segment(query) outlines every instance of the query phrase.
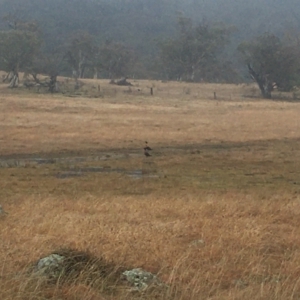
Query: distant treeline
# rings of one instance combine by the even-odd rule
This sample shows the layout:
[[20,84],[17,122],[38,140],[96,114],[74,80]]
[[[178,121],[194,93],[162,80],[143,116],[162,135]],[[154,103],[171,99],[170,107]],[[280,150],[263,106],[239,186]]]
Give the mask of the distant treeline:
[[[40,61],[47,57],[51,61],[59,61],[59,73],[70,76],[85,77],[109,77],[126,76],[138,78],[169,79],[195,81],[238,82],[245,80],[248,68],[243,56],[237,49],[242,42],[265,34],[274,35],[280,39],[289,36],[294,40],[300,30],[300,18],[297,13],[300,9],[300,2],[296,0],[241,0],[237,1],[227,0],[96,0],[0,0],[0,27],[1,31],[18,30],[34,32],[38,39],[33,60]],[[25,28],[29,24],[34,24],[35,28]],[[38,70],[45,69],[39,65]]]

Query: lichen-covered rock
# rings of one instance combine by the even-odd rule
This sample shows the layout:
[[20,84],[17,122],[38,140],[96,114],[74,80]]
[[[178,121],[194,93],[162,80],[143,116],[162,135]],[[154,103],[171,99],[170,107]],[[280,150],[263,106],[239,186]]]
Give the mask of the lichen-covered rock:
[[31,267],[30,270],[34,277],[37,277],[42,280],[47,280],[47,282],[62,284],[66,282],[70,283],[79,282],[97,282],[105,280],[106,283],[110,283],[112,286],[121,281],[120,276],[125,269],[105,260],[101,257],[97,257],[88,252],[75,250],[76,249],[61,248],[36,261]]
[[203,239],[200,239],[192,241],[189,245],[189,247],[204,247],[205,245],[205,241]]
[[140,291],[144,291],[150,286],[154,286],[152,285],[158,286],[162,286],[163,284],[155,275],[140,268],[135,268],[137,269],[128,270],[122,273],[122,276],[129,282],[132,287],[133,285],[133,290]]
[[39,275],[45,275],[51,278],[58,278],[63,271],[64,267],[63,263],[65,258],[66,257],[61,256],[57,254],[52,254],[47,257],[41,258],[38,262],[36,266],[36,269]]

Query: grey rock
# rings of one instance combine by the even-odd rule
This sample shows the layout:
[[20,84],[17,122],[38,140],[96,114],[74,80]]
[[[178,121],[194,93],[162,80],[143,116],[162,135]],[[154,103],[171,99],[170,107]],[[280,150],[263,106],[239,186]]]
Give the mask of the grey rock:
[[52,254],[47,257],[43,258],[39,260],[36,266],[36,270],[39,275],[45,275],[54,278],[58,278],[63,271],[63,264],[65,257],[61,256],[57,254]]
[[135,268],[137,269],[128,270],[122,273],[122,275],[129,283],[133,288],[132,290],[135,291],[144,291],[150,286],[154,286],[152,285],[159,286],[164,286],[164,285],[157,277],[157,276],[140,268]]
[[205,241],[203,239],[200,239],[192,241],[189,245],[189,247],[201,247],[205,246]]

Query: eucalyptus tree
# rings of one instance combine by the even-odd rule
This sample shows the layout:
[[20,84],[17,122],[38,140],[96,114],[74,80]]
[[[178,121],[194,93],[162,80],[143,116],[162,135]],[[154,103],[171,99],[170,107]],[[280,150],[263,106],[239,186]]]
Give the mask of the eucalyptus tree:
[[89,68],[93,68],[93,63],[95,56],[97,52],[97,45],[95,39],[92,35],[85,31],[80,30],[72,34],[68,40],[65,46],[65,57],[67,62],[71,68],[73,75],[76,79],[85,77],[86,72]]
[[22,71],[26,72],[31,66],[34,59],[40,48],[41,42],[36,27],[28,23],[24,23],[20,25],[16,22],[12,26],[9,30],[0,31],[0,68],[8,73],[5,79],[9,81],[9,86],[13,88],[17,87],[19,83],[19,72]]
[[160,58],[164,71],[170,79],[178,79],[188,81],[193,81],[206,78],[208,74],[218,65],[220,55],[224,50],[229,41],[231,30],[230,28],[225,26],[211,25],[203,23],[196,25],[189,19],[181,17],[178,22],[179,30],[176,36],[165,40],[159,43],[160,53]]
[[273,34],[264,34],[253,39],[253,40],[241,43],[238,48],[243,58],[248,70],[250,76],[257,84],[264,98],[271,98],[275,86],[282,91],[291,91],[293,87],[300,84],[300,47],[299,43],[295,43],[292,41],[283,40]]
[[99,47],[97,59],[96,64],[101,72],[104,73],[105,77],[112,79],[119,77],[127,76],[131,69],[134,63],[134,52],[127,46],[122,43],[117,42],[107,41]]

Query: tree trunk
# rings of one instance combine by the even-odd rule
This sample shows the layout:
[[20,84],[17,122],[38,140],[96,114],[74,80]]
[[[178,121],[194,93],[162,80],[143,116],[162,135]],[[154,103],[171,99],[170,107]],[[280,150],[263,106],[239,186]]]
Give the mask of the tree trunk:
[[261,91],[262,95],[265,99],[270,99],[272,98],[271,91],[272,93],[272,89],[270,83],[267,81],[261,81],[263,82],[258,82],[259,87]]
[[78,73],[79,71],[74,69],[72,73],[74,80],[75,78],[75,82],[74,89],[77,90],[78,90],[80,86],[79,85],[79,79],[78,81],[79,77],[79,73]]
[[10,82],[13,76],[13,72],[8,72],[6,76],[3,77],[3,82],[2,80],[3,83],[8,82]]
[[188,81],[193,82],[194,82],[195,78],[195,67],[193,66],[192,65],[189,76]]
[[94,68],[94,76],[93,77],[94,79],[98,79],[98,72],[97,68]]
[[57,77],[56,75],[52,75],[51,77],[50,75],[49,90],[52,94],[53,93],[58,91],[57,84]]
[[13,71],[12,74],[12,76],[10,80],[9,87],[10,88],[14,88],[18,87],[19,81],[19,75],[17,71]]
[[255,80],[259,87],[262,94],[263,98],[267,99],[271,99],[272,97],[271,93],[273,89],[273,85],[271,81],[269,80],[267,75],[261,74],[256,73],[250,65],[248,63],[248,70],[252,78]]
[[81,79],[84,78],[85,70],[85,66],[84,65],[81,67],[80,76]]
[[85,68],[86,57],[85,56],[82,52],[83,51],[79,50],[79,55],[78,72],[78,77],[80,78],[84,78]]

